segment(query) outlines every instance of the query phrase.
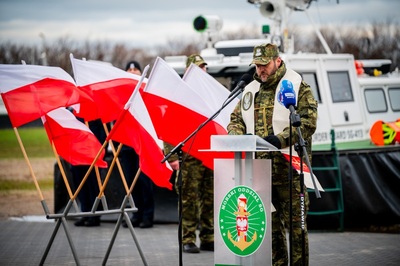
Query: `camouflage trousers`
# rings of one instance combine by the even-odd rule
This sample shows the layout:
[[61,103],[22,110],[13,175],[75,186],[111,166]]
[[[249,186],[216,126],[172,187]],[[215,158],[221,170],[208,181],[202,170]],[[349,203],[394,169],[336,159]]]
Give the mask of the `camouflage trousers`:
[[[288,255],[288,251],[286,235],[290,227],[289,220],[289,201],[290,195],[289,186],[289,182],[282,184],[272,186],[272,202],[277,211],[272,213],[272,260],[274,266],[281,265],[288,265],[289,260]],[[309,205],[309,200],[306,188],[304,188],[304,217],[304,224],[301,220],[300,184],[298,175],[293,181],[292,198],[292,229],[293,227],[292,236],[292,251],[293,265],[303,265],[302,253],[303,249],[302,234],[303,233],[302,224],[304,227],[304,241],[305,261],[305,265],[308,265],[309,258],[308,241],[308,236],[306,220],[306,216]]]
[[[182,243],[184,244],[196,242],[196,229],[200,230],[199,238],[202,243],[207,243],[214,242],[214,224],[213,187],[213,171],[203,166],[201,162],[196,160],[191,160],[185,162],[182,168],[182,231]],[[178,182],[178,178],[176,178],[176,182]],[[176,184],[176,188],[178,188],[178,184]]]

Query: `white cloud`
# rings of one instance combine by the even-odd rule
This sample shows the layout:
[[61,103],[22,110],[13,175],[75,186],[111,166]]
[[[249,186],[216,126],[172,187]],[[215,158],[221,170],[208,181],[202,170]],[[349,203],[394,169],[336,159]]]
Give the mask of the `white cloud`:
[[[219,15],[223,20],[223,31],[230,31],[247,26],[259,26],[270,22],[267,18],[262,17],[258,9],[247,3],[247,0],[205,0],[201,1],[185,0],[172,0],[166,1],[156,0],[150,1],[116,0],[111,1],[101,0],[71,0],[65,1],[43,0],[1,0],[0,5],[0,42],[9,41],[23,43],[40,43],[39,33],[43,33],[47,41],[52,41],[64,37],[79,41],[94,40],[105,40],[115,42],[136,43],[140,46],[157,45],[165,43],[172,38],[192,38],[197,35],[192,26],[193,19],[199,15]],[[317,2],[313,1],[308,12],[316,24],[338,23],[343,24],[356,22],[360,23],[380,21],[387,21],[390,17],[395,22],[400,23],[400,19],[397,13],[400,8],[400,0],[354,0],[340,1],[338,5],[335,0],[321,0]],[[306,25],[310,23],[303,12],[292,12],[291,23]]]

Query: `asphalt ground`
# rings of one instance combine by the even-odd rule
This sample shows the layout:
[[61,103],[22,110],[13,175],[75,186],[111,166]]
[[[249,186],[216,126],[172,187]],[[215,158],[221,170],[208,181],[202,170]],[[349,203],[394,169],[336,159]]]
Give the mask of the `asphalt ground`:
[[[44,217],[24,217],[0,221],[0,265],[40,265],[43,260],[45,265],[116,265],[146,265],[143,260],[149,265],[175,266],[179,265],[178,225],[176,223],[156,224],[151,228],[147,229],[135,228],[133,235],[128,228],[121,227],[115,231],[115,222],[102,222],[100,227],[77,227],[73,225],[74,220],[66,220],[65,227],[61,224],[57,231],[55,220],[48,220]],[[394,265],[400,265],[400,234],[383,233],[349,232],[309,232],[310,252],[310,265]],[[207,266],[214,265],[214,252],[203,251],[198,254],[182,254],[182,265],[199,266]],[[55,236],[46,257],[43,256],[53,233]],[[75,250],[75,258],[66,234],[67,230]],[[113,242],[113,232],[118,232]],[[135,244],[135,237],[140,247]]]

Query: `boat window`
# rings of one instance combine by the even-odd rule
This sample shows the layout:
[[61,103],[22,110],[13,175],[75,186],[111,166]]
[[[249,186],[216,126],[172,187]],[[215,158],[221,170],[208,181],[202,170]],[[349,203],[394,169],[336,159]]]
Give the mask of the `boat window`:
[[336,71],[332,72],[328,72],[328,78],[331,90],[332,99],[334,103],[337,102],[351,102],[353,101],[353,97],[352,90],[349,77],[349,73],[346,71]]
[[321,101],[319,89],[318,82],[316,77],[316,73],[312,72],[305,72],[301,73],[300,71],[300,73],[304,81],[311,87],[313,95],[318,102],[319,103],[321,103]]
[[371,113],[387,112],[387,104],[384,92],[382,88],[374,88],[370,89],[366,89],[364,92],[365,100],[368,112]]
[[393,111],[400,111],[400,103],[399,98],[400,100],[400,88],[398,87],[394,88],[389,88],[389,90],[388,91],[390,104]]

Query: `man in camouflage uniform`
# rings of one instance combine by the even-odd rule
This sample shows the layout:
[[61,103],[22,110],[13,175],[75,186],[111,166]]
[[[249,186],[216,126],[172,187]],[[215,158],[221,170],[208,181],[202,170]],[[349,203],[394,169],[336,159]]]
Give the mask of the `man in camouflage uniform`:
[[[182,169],[180,169],[182,176],[182,217],[181,221],[182,225],[182,237],[183,251],[187,253],[198,253],[202,250],[214,251],[214,230],[213,215],[214,211],[213,206],[213,171],[204,166],[202,162],[187,154],[184,154]],[[186,69],[193,63],[206,71],[207,64],[201,56],[197,54],[193,54],[186,59]],[[179,164],[178,157],[175,153],[168,160],[171,166],[175,170],[179,170]],[[196,245],[196,229],[200,227],[200,232],[199,236],[201,244],[199,249]],[[172,150],[173,146],[164,143],[164,149],[166,155]],[[178,188],[178,178],[176,178],[176,188]]]
[[[269,43],[254,47],[252,64],[255,64],[256,70],[254,77],[255,81],[246,86],[242,98],[233,111],[230,122],[227,128],[230,135],[238,135],[252,133],[263,138],[278,148],[283,149],[289,147],[289,116],[284,117],[287,121],[287,126],[282,127],[281,131],[274,130],[275,120],[279,113],[273,116],[274,110],[279,110],[273,105],[279,105],[276,95],[279,89],[281,80],[287,79],[286,72],[293,73],[298,77],[296,113],[301,116],[301,124],[300,129],[303,137],[307,144],[306,148],[311,162],[311,138],[316,128],[317,114],[317,102],[313,96],[310,86],[304,82],[298,74],[287,67],[279,55],[278,47]],[[273,265],[288,265],[288,256],[286,240],[286,227],[289,227],[289,202],[290,198],[288,172],[289,174],[289,163],[280,152],[258,152],[255,157],[261,159],[271,159],[272,165],[272,202],[276,210],[272,215],[272,259]],[[293,169],[293,182],[292,197],[293,207],[292,217],[293,233],[292,237],[293,255],[293,265],[302,265],[302,236],[300,202],[300,180],[298,172]],[[308,265],[308,237],[306,223],[304,228],[305,236],[305,264]],[[299,142],[297,131],[292,129],[292,144]],[[306,188],[304,188],[306,214],[308,209],[309,201]],[[246,94],[246,88],[251,85],[256,89],[253,94]],[[253,105],[251,116],[252,122],[244,113]],[[252,129],[246,127],[249,125],[255,125]]]

